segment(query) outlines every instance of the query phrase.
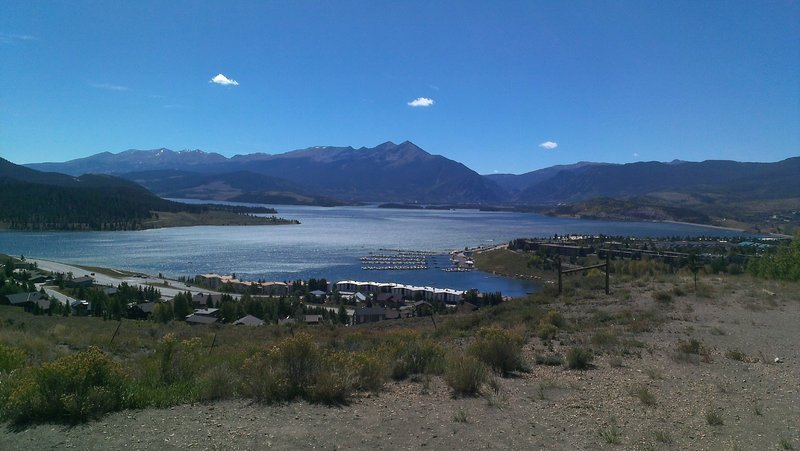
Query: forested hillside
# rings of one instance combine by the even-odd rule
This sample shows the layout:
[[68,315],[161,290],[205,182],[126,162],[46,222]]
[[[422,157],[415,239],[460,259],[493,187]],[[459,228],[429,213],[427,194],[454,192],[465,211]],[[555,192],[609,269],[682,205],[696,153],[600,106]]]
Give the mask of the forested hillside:
[[[160,213],[185,213],[192,217],[182,219],[181,225],[194,225],[211,220],[228,224],[239,222],[250,224],[261,222],[266,224],[289,223],[278,218],[264,218],[244,217],[242,213],[261,213],[274,214],[276,210],[265,208],[228,207],[205,205],[187,205],[162,199],[133,182],[106,175],[87,175],[76,177],[55,173],[45,173],[25,168],[0,158],[0,228],[23,230],[133,230],[166,226],[171,224],[158,221]],[[215,212],[213,219],[205,213]]]

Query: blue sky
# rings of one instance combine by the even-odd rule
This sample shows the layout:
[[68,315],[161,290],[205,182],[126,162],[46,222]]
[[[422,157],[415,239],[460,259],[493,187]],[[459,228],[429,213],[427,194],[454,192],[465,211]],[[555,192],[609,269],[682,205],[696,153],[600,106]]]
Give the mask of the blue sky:
[[[442,1],[68,1],[0,0],[0,156],[17,163],[69,160],[105,151],[117,152],[132,148],[201,149],[231,155],[258,152],[277,153],[316,145],[373,146],[385,141],[412,141],[429,152],[455,159],[482,173],[503,172],[520,173],[552,165],[588,161],[618,162],[723,159],[771,162],[800,154],[800,4],[796,1],[506,1],[502,2]],[[239,84],[210,82],[218,73]]]

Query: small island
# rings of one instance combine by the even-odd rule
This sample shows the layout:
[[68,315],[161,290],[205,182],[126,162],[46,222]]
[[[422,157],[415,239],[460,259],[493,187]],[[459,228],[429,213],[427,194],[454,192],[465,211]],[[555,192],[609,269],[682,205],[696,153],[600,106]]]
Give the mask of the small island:
[[[182,227],[203,225],[226,226],[269,225],[285,225],[300,224],[299,220],[282,218],[274,215],[264,216],[258,215],[265,213],[277,213],[274,209],[266,208],[258,208],[250,209],[241,206],[242,210],[234,209],[215,208],[217,206],[209,206],[209,208],[198,212],[154,212],[152,219],[141,223],[143,229],[149,229],[171,227]],[[248,211],[250,210],[271,210],[269,211]]]

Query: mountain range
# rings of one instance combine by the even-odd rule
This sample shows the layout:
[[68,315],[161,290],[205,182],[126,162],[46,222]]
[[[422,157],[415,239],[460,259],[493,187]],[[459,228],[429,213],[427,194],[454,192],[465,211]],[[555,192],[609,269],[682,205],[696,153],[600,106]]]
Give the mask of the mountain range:
[[676,211],[673,207],[703,210],[703,215],[727,217],[726,210],[739,208],[757,216],[768,212],[756,211],[760,205],[779,208],[784,215],[794,204],[800,211],[800,156],[773,163],[746,163],[716,160],[697,162],[645,162],[618,164],[585,162],[546,168],[522,174],[499,174],[481,175],[457,161],[429,153],[408,141],[398,144],[387,142],[371,148],[335,147],[314,147],[277,154],[260,153],[230,157],[198,150],[176,152],[168,149],[129,150],[115,154],[106,152],[68,162],[29,164],[28,168],[77,175],[88,173],[117,175],[139,183],[160,196],[251,202],[323,205],[366,202],[465,205],[533,205],[586,204],[594,199],[622,199],[646,204],[650,207]]

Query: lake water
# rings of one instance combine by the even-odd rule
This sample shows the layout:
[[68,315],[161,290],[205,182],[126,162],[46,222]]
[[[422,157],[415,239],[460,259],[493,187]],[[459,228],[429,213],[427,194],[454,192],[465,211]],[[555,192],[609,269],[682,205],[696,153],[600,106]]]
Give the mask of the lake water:
[[324,208],[318,207],[278,206],[279,216],[301,220],[301,225],[224,227],[207,226],[127,232],[0,232],[0,252],[61,261],[68,263],[126,269],[153,274],[163,273],[166,277],[189,276],[211,272],[236,275],[243,280],[291,280],[323,277],[330,281],[349,279],[368,281],[393,282],[458,289],[476,288],[482,291],[500,291],[509,295],[519,295],[535,290],[537,285],[531,282],[502,278],[479,272],[445,272],[436,268],[414,271],[364,271],[358,257],[386,249],[402,249],[446,252],[455,249],[503,243],[518,237],[545,237],[557,234],[599,234],[647,237],[676,236],[727,236],[741,233],[705,227],[666,223],[592,221],[549,217],[535,214],[467,210],[443,211],[379,209],[373,206]]

